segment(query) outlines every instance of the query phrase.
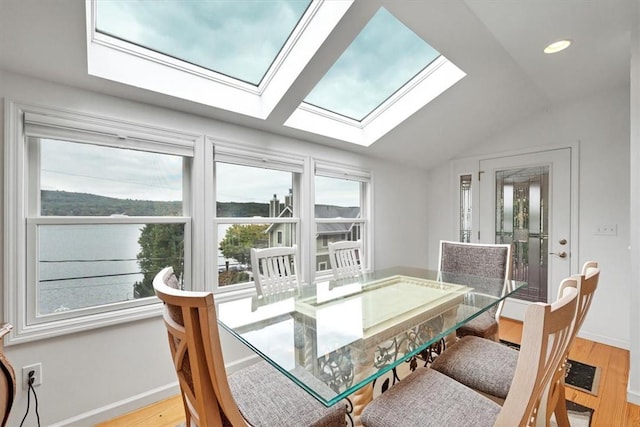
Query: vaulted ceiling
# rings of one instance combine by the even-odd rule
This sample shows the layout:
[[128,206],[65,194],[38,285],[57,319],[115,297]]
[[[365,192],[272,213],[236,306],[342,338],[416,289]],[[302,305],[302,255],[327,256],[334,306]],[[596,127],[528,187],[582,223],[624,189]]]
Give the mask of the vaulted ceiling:
[[[538,111],[597,92],[629,85],[630,35],[635,22],[635,3],[631,0],[422,0],[356,0],[268,117],[263,120],[87,75],[86,23],[85,2],[78,0],[0,0],[0,69],[233,123],[426,168],[458,155],[473,145]],[[291,113],[305,98],[381,5],[465,72],[464,78],[370,146],[363,147],[284,126]],[[570,49],[554,55],[545,55],[541,49],[551,42],[565,37],[574,41]]]

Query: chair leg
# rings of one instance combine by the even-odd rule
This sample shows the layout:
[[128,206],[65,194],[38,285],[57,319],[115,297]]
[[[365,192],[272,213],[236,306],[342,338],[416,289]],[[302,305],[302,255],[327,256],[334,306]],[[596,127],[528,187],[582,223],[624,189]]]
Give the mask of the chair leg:
[[565,388],[564,381],[562,381],[559,388],[558,393],[558,398],[554,410],[555,417],[558,427],[570,427],[570,423],[568,418],[568,414],[566,405]]

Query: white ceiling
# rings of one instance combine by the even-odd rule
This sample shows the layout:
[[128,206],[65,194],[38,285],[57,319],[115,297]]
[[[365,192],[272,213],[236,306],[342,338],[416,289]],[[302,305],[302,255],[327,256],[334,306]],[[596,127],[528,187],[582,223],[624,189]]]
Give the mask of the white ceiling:
[[[226,121],[426,168],[436,165],[463,152],[468,147],[537,111],[596,92],[629,85],[630,35],[635,24],[635,0],[357,0],[267,120],[255,119],[90,76],[86,72],[85,2],[81,0],[0,0],[0,69]],[[380,6],[384,7],[467,73],[466,77],[371,146],[366,148],[286,127],[282,125]],[[560,38],[570,38],[574,44],[567,50],[555,55],[546,55],[541,52],[545,45]]]

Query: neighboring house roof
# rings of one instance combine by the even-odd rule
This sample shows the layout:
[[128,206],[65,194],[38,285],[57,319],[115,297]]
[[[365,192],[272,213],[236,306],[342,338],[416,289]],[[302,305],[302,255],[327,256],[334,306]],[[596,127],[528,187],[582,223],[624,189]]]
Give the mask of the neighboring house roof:
[[346,222],[338,223],[321,223],[317,224],[317,231],[316,236],[336,234],[341,234],[350,232],[354,225],[350,220],[360,217],[360,207],[344,207],[329,205],[315,205],[315,218],[344,218]]
[[[288,217],[293,217],[293,213],[291,207],[289,206],[285,206],[284,208],[277,217],[279,218]],[[281,225],[276,223],[277,224],[271,224],[265,231],[265,233],[271,233],[276,226]]]
[[315,205],[315,218],[345,218],[349,219],[354,218],[360,218],[360,207],[344,207],[329,205]]
[[[360,217],[360,207],[344,207],[329,205],[315,205],[315,218],[345,218],[345,223],[323,223],[317,224],[317,236],[320,235],[337,234],[349,232],[353,228],[354,224],[348,221]],[[287,217],[292,217],[293,213],[290,206],[286,206],[278,216],[278,218]],[[265,231],[265,233],[273,233],[280,224],[271,224]]]
[[329,224],[325,223],[317,224],[317,236],[321,235],[336,234],[340,234],[349,232],[352,228],[354,224],[352,223],[331,223]]

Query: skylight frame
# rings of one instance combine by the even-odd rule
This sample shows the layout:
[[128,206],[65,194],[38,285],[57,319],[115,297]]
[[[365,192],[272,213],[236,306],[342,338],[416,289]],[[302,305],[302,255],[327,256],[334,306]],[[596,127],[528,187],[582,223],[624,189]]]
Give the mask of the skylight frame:
[[[96,31],[96,0],[86,0],[88,74],[95,76],[234,112],[262,119],[266,119],[325,40],[351,6],[355,0],[334,1],[313,0],[274,60],[258,86],[175,58]],[[172,85],[166,85],[166,81],[171,81]]]
[[231,75],[226,73],[171,54],[160,51],[151,47],[147,47],[142,44],[128,40],[124,38],[106,31],[98,31],[96,27],[97,19],[97,8],[94,7],[92,28],[95,34],[96,39],[102,39],[102,43],[109,44],[120,42],[125,46],[131,46],[131,49],[139,48],[144,52],[148,52],[149,56],[160,62],[170,66],[178,66],[185,65],[190,69],[195,68],[203,71],[207,74],[213,74],[213,77],[227,77],[234,83],[240,84],[245,83],[253,87],[258,87],[260,92],[260,87],[264,87],[263,83],[269,74],[273,75],[276,71],[290,49],[306,26],[304,20],[309,18],[308,11],[314,4],[313,0],[307,0],[309,3],[293,29],[289,33],[283,45],[281,45],[275,57],[271,58],[269,65],[262,75],[259,82],[255,84],[242,78]]
[[368,147],[383,136],[448,89],[461,79],[467,74],[441,54],[419,73],[411,79],[371,112],[361,121],[303,102],[295,110],[285,123],[286,126]]

